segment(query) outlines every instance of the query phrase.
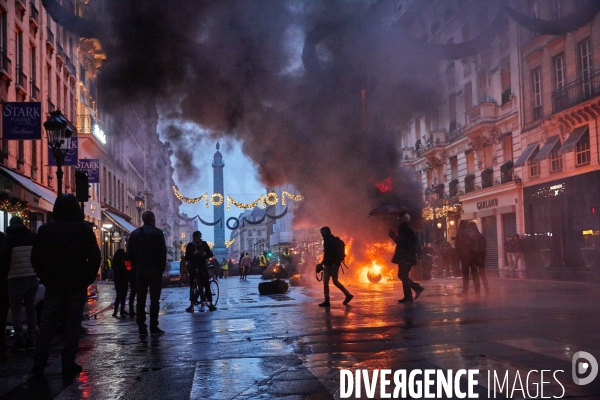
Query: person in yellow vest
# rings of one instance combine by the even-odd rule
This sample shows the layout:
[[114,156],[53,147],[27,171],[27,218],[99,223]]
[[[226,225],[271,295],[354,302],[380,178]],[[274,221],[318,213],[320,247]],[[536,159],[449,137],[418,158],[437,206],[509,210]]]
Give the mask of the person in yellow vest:
[[227,259],[223,258],[221,266],[221,269],[223,273],[223,278],[227,278],[228,276],[228,265],[229,261]]
[[266,250],[260,257],[260,267],[262,268],[266,268],[268,260],[266,254],[267,256]]

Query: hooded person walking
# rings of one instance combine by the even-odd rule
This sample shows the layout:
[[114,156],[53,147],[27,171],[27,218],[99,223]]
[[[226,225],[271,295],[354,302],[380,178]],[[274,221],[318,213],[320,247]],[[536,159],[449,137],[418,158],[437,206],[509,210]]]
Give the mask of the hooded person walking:
[[62,352],[62,375],[72,375],[82,372],[82,367],[75,362],[78,347],[82,316],[87,295],[87,286],[95,281],[101,262],[101,254],[91,225],[84,221],[83,214],[75,196],[71,194],[62,194],[57,199],[53,208],[53,216],[54,220],[43,225],[39,229],[31,251],[31,263],[41,282],[46,288],[41,327],[35,348],[33,374],[37,376],[42,375],[49,357],[50,348],[57,321],[65,320],[64,342]]
[[[8,285],[11,312],[16,341],[15,350],[33,349],[37,327],[37,318],[35,308],[36,295],[39,285],[39,281],[30,260],[32,248],[36,235],[27,228],[20,217],[14,216],[10,220],[0,251],[0,264],[9,266]],[[21,315],[24,303],[27,319],[27,334],[24,335]]]
[[416,235],[409,223],[411,216],[407,213],[399,215],[401,220],[397,234],[390,229],[389,234],[390,238],[396,243],[396,247],[394,255],[392,259],[392,263],[398,264],[398,277],[401,279],[402,283],[404,297],[397,302],[402,303],[413,303],[412,289],[416,292],[414,299],[418,298],[424,290],[422,286],[414,282],[409,278],[409,274],[412,267],[417,261],[416,256],[418,243]]

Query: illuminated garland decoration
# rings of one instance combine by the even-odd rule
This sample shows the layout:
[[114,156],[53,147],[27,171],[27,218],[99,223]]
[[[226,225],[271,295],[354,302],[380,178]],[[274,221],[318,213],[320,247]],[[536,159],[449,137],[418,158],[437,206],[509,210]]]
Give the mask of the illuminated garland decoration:
[[0,195],[0,210],[5,211],[13,215],[21,218],[25,226],[29,227],[30,224],[28,203],[17,198],[9,197],[5,192]]
[[265,200],[263,195],[262,195],[255,201],[251,203],[241,203],[235,200],[230,196],[228,194],[227,198],[227,202],[226,209],[229,210],[230,208],[230,203],[231,203],[235,206],[242,209],[251,209],[256,207],[260,204],[263,209],[265,208]]
[[[272,206],[278,204],[279,200],[279,196],[274,192],[270,192],[265,195],[261,195],[258,199],[250,203],[242,203],[237,201],[227,194],[227,199],[226,209],[229,210],[232,203],[236,208],[246,209],[252,209],[260,205],[263,210],[266,206],[266,204]],[[204,200],[206,208],[209,208],[209,199],[213,206],[217,207],[222,205],[225,200],[223,194],[218,193],[214,193],[210,196],[206,193],[199,197],[195,198],[188,198],[182,195],[178,190],[176,186],[173,186],[173,191],[177,199],[188,204],[195,204]],[[281,203],[284,207],[286,204],[286,198],[295,201],[302,201],[304,198],[300,195],[294,195],[286,191],[283,191],[281,197]]]
[[225,241],[225,244],[226,248],[230,248],[228,247],[231,246],[235,241],[235,239],[233,239],[229,241]]
[[444,205],[441,207],[437,207],[434,209],[431,204],[427,203],[425,208],[423,208],[422,213],[422,217],[426,220],[430,221],[436,218],[441,218],[445,217],[449,214],[454,213],[459,213],[461,210],[461,205],[457,203],[452,205]]
[[303,196],[301,195],[294,195],[286,191],[283,191],[282,193],[281,204],[285,206],[286,204],[285,197],[287,197],[292,200],[295,201],[301,201],[303,200]]

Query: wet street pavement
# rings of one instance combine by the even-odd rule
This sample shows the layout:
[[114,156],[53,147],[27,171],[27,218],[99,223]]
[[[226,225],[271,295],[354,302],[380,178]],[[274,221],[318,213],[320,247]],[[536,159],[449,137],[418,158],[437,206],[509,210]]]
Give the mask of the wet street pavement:
[[[339,369],[440,369],[445,370],[480,369],[480,377],[476,391],[480,398],[488,398],[487,371],[509,372],[511,386],[517,374],[524,380],[529,370],[564,370],[557,380],[545,375],[544,396],[561,396],[572,398],[600,399],[600,377],[587,386],[576,386],[571,378],[571,358],[576,351],[587,351],[600,360],[600,286],[596,284],[491,279],[493,294],[487,297],[457,297],[461,280],[441,279],[424,282],[425,292],[413,305],[397,304],[400,297],[400,283],[347,286],[356,298],[347,306],[342,305],[343,295],[332,286],[332,306],[329,310],[316,306],[322,299],[322,288],[291,287],[286,295],[260,296],[257,288],[259,277],[250,276],[245,283],[235,277],[219,281],[221,292],[217,312],[208,312],[206,307],[193,314],[186,313],[188,289],[175,287],[162,290],[160,327],[167,332],[165,336],[140,338],[133,319],[112,318],[112,309],[82,323],[87,332],[81,341],[79,361],[86,371],[75,379],[63,380],[60,373],[60,353],[57,339],[43,380],[35,380],[30,374],[32,352],[9,352],[0,356],[0,399],[254,399],[258,398],[311,399],[340,398]],[[93,309],[110,305],[115,293],[112,285],[101,284],[99,301],[89,304]],[[515,398],[526,397],[518,391],[511,394]],[[499,392],[495,398],[505,398]]]

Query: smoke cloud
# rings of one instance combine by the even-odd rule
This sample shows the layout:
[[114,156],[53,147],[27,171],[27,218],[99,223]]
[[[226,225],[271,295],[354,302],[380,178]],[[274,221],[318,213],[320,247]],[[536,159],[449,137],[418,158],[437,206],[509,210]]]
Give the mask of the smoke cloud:
[[[244,153],[257,165],[261,180],[267,188],[291,182],[306,199],[295,212],[295,227],[329,225],[334,234],[362,240],[387,240],[387,220],[367,217],[370,210],[387,202],[405,205],[420,215],[422,192],[414,172],[400,168],[398,146],[398,131],[413,113],[426,110],[436,101],[436,63],[400,40],[394,22],[396,1],[338,0],[325,1],[303,0],[176,1],[150,0],[107,0],[108,20],[105,44],[108,56],[102,72],[103,104],[122,106],[140,99],[155,98],[162,110],[174,123],[160,132],[174,150],[178,180],[195,179],[200,173],[193,160],[195,136],[199,131],[213,139],[233,139],[241,142]],[[375,183],[393,177],[393,190],[383,195],[375,188]],[[202,129],[191,129],[189,124],[197,124]]]

